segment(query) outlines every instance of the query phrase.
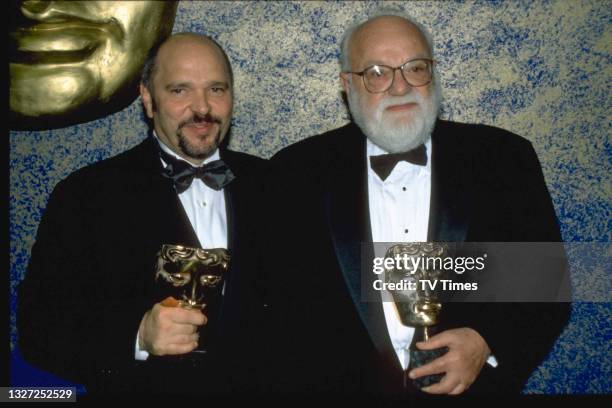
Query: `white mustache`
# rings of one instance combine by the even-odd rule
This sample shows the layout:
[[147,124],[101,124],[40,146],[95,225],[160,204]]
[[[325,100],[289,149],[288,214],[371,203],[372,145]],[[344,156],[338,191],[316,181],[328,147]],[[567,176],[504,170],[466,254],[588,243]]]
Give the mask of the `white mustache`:
[[413,92],[402,96],[390,96],[380,101],[377,109],[377,113],[381,114],[386,108],[391,106],[400,105],[411,103],[415,103],[422,107],[424,101],[421,95]]

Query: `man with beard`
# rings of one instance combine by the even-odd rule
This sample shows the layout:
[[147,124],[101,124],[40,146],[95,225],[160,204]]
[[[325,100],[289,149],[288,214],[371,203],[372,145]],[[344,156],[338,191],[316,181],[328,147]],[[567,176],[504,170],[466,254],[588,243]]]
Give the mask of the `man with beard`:
[[[258,176],[262,168],[262,159],[226,149],[222,144],[229,130],[233,105],[233,76],[228,58],[219,45],[209,37],[191,33],[180,33],[172,36],[151,52],[144,68],[140,90],[146,116],[152,121],[151,135],[139,145],[119,155],[76,171],[57,185],[52,194],[40,226],[26,277],[20,285],[18,311],[19,346],[25,358],[34,364],[66,378],[85,385],[89,393],[144,392],[162,393],[219,392],[241,389],[242,384],[255,384],[249,373],[250,354],[240,353],[245,336],[251,336],[263,306],[256,290],[257,270],[255,249],[259,199]],[[165,297],[154,278],[157,254],[164,243],[199,248],[227,248],[230,253],[229,270],[225,273],[221,296],[203,310],[177,307],[177,299]],[[206,353],[193,353],[203,339]],[[207,326],[205,339],[198,338],[201,326]]]
[[273,212],[277,223],[270,249],[277,269],[270,281],[269,299],[276,327],[282,328],[272,349],[283,363],[272,371],[279,390],[347,392],[457,394],[466,392],[519,392],[530,374],[544,358],[569,317],[567,305],[489,304],[453,304],[444,309],[440,333],[417,345],[422,351],[448,347],[446,354],[408,373],[411,378],[444,373],[440,382],[418,390],[402,374],[409,362],[406,350],[415,330],[401,323],[393,302],[367,301],[373,274],[361,268],[361,243],[438,241],[457,242],[560,241],[560,234],[551,200],[536,156],[529,142],[504,130],[481,125],[460,124],[436,119],[440,102],[440,82],[434,70],[432,38],[419,23],[394,13],[382,13],[348,29],[343,37],[340,74],[353,122],[343,127],[297,143],[279,152],[272,160],[272,174],[277,175]]

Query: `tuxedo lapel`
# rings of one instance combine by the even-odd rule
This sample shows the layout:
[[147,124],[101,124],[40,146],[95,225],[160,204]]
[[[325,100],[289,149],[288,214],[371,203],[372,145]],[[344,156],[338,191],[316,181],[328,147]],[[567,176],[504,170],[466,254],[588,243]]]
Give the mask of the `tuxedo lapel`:
[[[346,138],[339,148],[334,160],[334,169],[330,172],[329,183],[325,193],[325,207],[328,224],[340,268],[354,304],[365,327],[374,345],[385,361],[388,361],[387,367],[399,366],[390,341],[381,302],[377,301],[365,301],[365,299],[377,299],[381,295],[373,290],[373,273],[367,273],[373,253],[367,189],[366,148],[365,137],[356,127],[348,125]],[[366,261],[362,272],[362,255]]]
[[[229,269],[224,276],[224,295],[219,298],[216,307],[216,318],[210,322],[216,321],[216,342],[223,342],[223,333],[231,333],[231,328],[235,326],[241,312],[240,306],[242,302],[247,303],[252,300],[244,298],[244,292],[240,290],[236,291],[237,285],[244,284],[245,276],[240,276],[244,271],[253,272],[253,270],[244,268],[239,264],[237,251],[241,252],[240,259],[247,259],[251,262],[253,261],[242,252],[246,249],[237,245],[237,239],[243,239],[243,227],[248,226],[249,221],[241,217],[244,205],[248,205],[250,197],[244,195],[244,186],[238,160],[232,152],[225,149],[220,149],[220,157],[230,167],[236,178],[223,188],[226,210],[227,246],[230,256]],[[255,264],[249,264],[249,268],[254,268]],[[253,303],[252,307],[257,306]]]
[[240,200],[248,200],[248,197],[240,197],[240,185],[243,181],[236,174],[236,170],[234,161],[230,151],[224,150],[220,150],[220,158],[225,161],[233,172],[236,178],[223,189],[225,201],[226,213],[227,248],[230,254],[230,269],[228,275],[225,280],[225,290],[229,288],[232,279],[236,278],[236,268],[235,260],[232,259],[235,254],[236,246],[237,228],[237,224],[240,225],[243,221],[238,219],[238,213],[237,209],[240,205]]
[[343,163],[335,163],[336,167],[329,175],[328,183],[325,193],[325,209],[329,228],[337,258],[352,297],[358,309],[362,312],[361,299],[361,250],[360,246],[361,242],[372,242],[367,199],[367,183],[364,162],[364,154],[365,144],[363,139],[350,144],[350,149]]
[[174,202],[176,210],[178,214],[178,219],[175,226],[174,231],[177,238],[177,242],[186,242],[182,245],[184,245],[192,247],[201,248],[202,246],[192,225],[183,206],[175,192]]
[[177,244],[194,247],[200,247],[200,243],[174,188],[171,180],[162,176],[162,166],[158,152],[157,142],[151,135],[135,151],[133,163],[137,166],[134,170],[134,174],[138,176],[138,183],[143,183],[138,190],[144,204],[142,210],[147,218],[155,227],[150,229],[150,233],[154,235],[160,243]]
[[438,120],[432,135],[432,153],[431,157],[432,167],[430,210],[428,232],[428,241],[463,242],[466,237],[469,223],[471,206],[470,199],[470,179],[472,159],[461,154],[465,149],[455,148],[454,143],[462,139],[453,133],[452,129],[447,122]]
[[[237,193],[236,186],[242,181],[238,180],[234,180],[224,188],[224,192],[226,207],[227,238],[228,248],[229,252],[235,247],[236,229],[236,207]],[[227,162],[229,153],[224,150],[220,150],[220,155],[221,159]],[[229,164],[231,169],[231,163],[227,163]]]

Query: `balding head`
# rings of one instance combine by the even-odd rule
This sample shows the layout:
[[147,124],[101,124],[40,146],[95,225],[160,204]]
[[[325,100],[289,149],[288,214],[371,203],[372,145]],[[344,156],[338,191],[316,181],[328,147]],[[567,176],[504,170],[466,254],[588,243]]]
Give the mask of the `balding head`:
[[354,53],[353,48],[358,44],[362,43],[363,37],[377,32],[381,36],[385,35],[391,38],[400,35],[406,35],[425,44],[429,52],[429,57],[433,57],[433,41],[432,37],[426,28],[411,17],[401,12],[393,10],[381,10],[365,20],[356,23],[347,28],[344,34],[341,44],[341,53],[340,58],[341,70],[346,72],[357,69],[351,65],[351,57]]
[[142,84],[151,92],[153,91],[152,84],[153,78],[156,72],[158,57],[161,53],[163,58],[164,54],[168,54],[170,50],[174,50],[188,44],[199,43],[205,46],[214,48],[225,63],[230,82],[233,88],[233,73],[229,59],[227,55],[220,45],[212,38],[202,34],[188,32],[174,33],[164,41],[150,51],[144,66],[141,78]]

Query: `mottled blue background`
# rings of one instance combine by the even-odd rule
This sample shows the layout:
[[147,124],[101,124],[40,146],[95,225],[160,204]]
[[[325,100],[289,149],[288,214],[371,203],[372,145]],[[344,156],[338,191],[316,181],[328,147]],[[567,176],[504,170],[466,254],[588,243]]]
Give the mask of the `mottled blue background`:
[[[610,101],[612,37],[610,27],[612,2],[604,0],[512,1],[385,2],[405,9],[431,29],[444,91],[443,118],[467,122],[484,123],[506,128],[531,140],[539,156],[560,222],[565,242],[609,242],[611,234],[610,203],[611,190]],[[173,31],[196,31],[212,35],[224,46],[235,69],[236,103],[231,148],[267,158],[286,145],[345,124],[348,116],[339,94],[338,67],[339,43],[344,27],[357,15],[378,8],[382,2],[180,2]],[[49,195],[56,183],[74,170],[134,146],[146,136],[139,99],[121,112],[89,123],[61,129],[33,132],[10,132],[10,214],[11,350],[16,351],[14,306],[16,285],[23,277],[40,217]],[[611,389],[611,303],[575,302],[570,323],[545,362],[531,377],[525,393],[609,393]],[[25,365],[15,352],[12,361],[13,385],[51,384],[60,381]],[[609,267],[595,278],[584,272],[572,275],[574,290],[600,285],[602,279],[610,280]]]

